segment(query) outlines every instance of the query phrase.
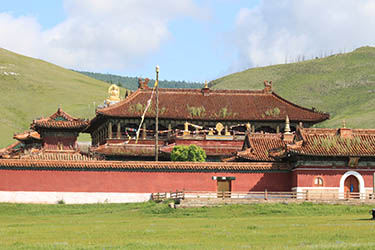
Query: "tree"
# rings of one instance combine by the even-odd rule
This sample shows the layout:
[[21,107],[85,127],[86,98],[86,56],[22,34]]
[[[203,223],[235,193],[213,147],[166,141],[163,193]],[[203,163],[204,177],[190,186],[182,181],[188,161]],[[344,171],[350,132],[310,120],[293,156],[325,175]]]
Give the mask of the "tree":
[[171,154],[171,160],[174,161],[186,161],[201,162],[205,162],[206,158],[206,154],[204,150],[200,147],[193,144],[189,146],[179,145],[181,146],[175,146],[172,151]]

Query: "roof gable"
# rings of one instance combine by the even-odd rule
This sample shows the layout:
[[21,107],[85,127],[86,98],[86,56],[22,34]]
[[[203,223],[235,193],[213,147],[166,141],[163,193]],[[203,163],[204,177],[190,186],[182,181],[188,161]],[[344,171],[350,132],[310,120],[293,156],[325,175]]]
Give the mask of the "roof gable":
[[284,147],[285,143],[283,140],[283,134],[279,133],[275,134],[251,133],[246,136],[244,143],[243,150],[236,153],[236,159],[239,160],[262,161],[275,161],[278,159],[273,158],[270,154],[271,151],[275,149]]
[[88,125],[88,121],[70,116],[69,114],[65,112],[60,108],[58,108],[57,112],[46,118],[41,118],[33,121],[32,125],[31,123],[31,127],[33,130],[44,129],[72,129],[80,131],[87,127]]

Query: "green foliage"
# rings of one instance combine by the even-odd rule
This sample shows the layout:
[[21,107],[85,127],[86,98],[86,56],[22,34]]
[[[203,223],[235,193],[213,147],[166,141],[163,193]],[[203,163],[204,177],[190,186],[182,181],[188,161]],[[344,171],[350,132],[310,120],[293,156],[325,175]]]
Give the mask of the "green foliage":
[[[137,104],[130,105],[128,109],[130,110],[128,111],[139,114],[143,114],[147,106],[146,104],[136,103]],[[150,106],[147,111],[147,112],[145,113],[154,115],[156,114],[156,110],[151,107],[153,106]],[[159,116],[167,111],[167,108],[165,107],[159,107]]]
[[277,107],[273,108],[271,108],[265,111],[265,115],[268,116],[274,117],[278,117],[278,116],[280,113],[280,109]]
[[375,79],[375,47],[362,47],[350,53],[338,54],[323,58],[315,59],[297,63],[283,64],[264,67],[253,68],[226,76],[213,81],[209,84],[214,88],[219,89],[263,89],[263,80],[272,80],[273,84],[272,88],[276,93],[284,98],[304,107],[315,107],[319,110],[330,113],[331,119],[316,126],[321,127],[337,127],[341,126],[342,120],[345,119],[348,127],[355,128],[375,128]]
[[182,145],[174,147],[171,153],[171,160],[174,161],[185,161],[200,162],[204,162],[206,159],[206,154],[204,150],[200,147],[193,144],[192,145],[186,146]]
[[61,200],[59,200],[58,199],[57,204],[65,204],[65,202],[62,198]]
[[226,107],[224,107],[220,109],[219,113],[219,117],[222,118],[230,117],[234,114]]
[[205,106],[196,107],[187,105],[187,108],[189,112],[191,117],[194,118],[194,117],[198,117],[202,118],[205,117],[206,113],[205,113],[206,111],[204,107]]
[[[138,77],[132,77],[122,76],[109,74],[105,74],[90,72],[78,71],[76,71],[80,73],[96,79],[99,80],[107,82],[111,84],[113,83],[123,87],[127,89],[134,90],[138,89]],[[183,88],[198,89],[203,88],[204,84],[195,82],[177,81],[159,80],[159,86],[162,88]],[[149,86],[153,86],[155,81],[150,79]]]

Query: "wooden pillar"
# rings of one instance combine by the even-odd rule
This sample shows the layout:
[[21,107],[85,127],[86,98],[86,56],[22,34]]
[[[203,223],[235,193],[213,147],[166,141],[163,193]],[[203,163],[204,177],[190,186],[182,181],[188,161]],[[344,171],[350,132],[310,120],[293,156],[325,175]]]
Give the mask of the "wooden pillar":
[[276,133],[279,133],[280,131],[280,126],[278,124],[276,128]]
[[121,137],[121,124],[119,121],[117,124],[117,139],[120,139]]
[[171,137],[172,127],[170,122],[168,125],[168,134],[167,132],[168,139]]
[[108,132],[108,138],[111,139],[112,139],[112,122],[110,122],[109,121],[107,130]]
[[142,132],[142,139],[145,140],[147,136],[147,130],[146,123],[143,123]]

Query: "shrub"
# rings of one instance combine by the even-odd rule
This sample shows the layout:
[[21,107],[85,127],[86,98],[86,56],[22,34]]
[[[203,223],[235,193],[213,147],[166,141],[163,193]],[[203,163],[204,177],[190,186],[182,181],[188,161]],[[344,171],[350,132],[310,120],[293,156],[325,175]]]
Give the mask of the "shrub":
[[182,146],[175,146],[172,151],[171,154],[171,160],[174,161],[187,161],[200,162],[204,162],[206,159],[206,154],[204,150],[200,147],[195,145],[186,146],[180,145]]

